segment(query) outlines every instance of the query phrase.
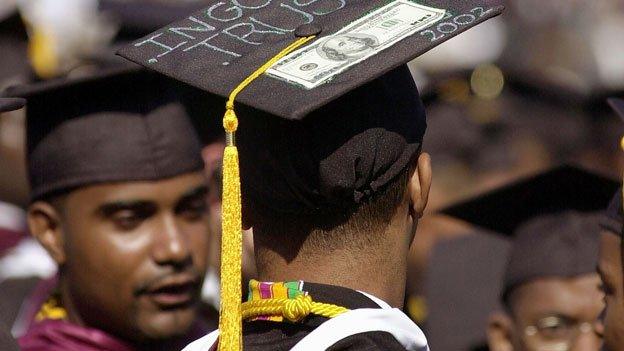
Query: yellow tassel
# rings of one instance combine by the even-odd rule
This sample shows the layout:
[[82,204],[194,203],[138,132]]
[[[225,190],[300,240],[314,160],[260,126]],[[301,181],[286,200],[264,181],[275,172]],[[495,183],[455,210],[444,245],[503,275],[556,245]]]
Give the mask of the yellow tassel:
[[235,143],[234,134],[238,127],[238,121],[234,108],[234,101],[238,94],[280,59],[315,37],[311,36],[298,39],[264,64],[243,81],[232,91],[226,104],[226,110],[223,120],[223,126],[226,132],[226,147],[224,151],[223,164],[222,230],[221,259],[221,299],[219,325],[220,332],[219,343],[219,351],[242,351],[242,314],[241,310],[242,292],[241,270],[242,250],[242,242],[241,197],[238,153]]
[[237,147],[233,146],[227,146],[224,151],[223,166],[222,230],[221,256],[221,310],[219,322],[220,331],[228,331],[220,333],[219,350],[241,350],[241,317],[240,304],[242,299],[241,278],[242,237],[241,201],[238,155]]
[[59,66],[59,61],[55,51],[54,38],[41,29],[35,27],[32,31],[32,35],[28,44],[28,53],[33,69],[38,76],[45,79],[52,78],[58,74]]

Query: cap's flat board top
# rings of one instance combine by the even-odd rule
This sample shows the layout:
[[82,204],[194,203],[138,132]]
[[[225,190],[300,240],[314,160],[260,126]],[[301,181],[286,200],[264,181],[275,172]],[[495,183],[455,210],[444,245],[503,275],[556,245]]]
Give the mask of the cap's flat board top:
[[380,1],[332,0],[285,1],[271,0],[224,0],[136,41],[118,52],[121,56],[216,95],[226,96],[246,77],[296,39],[295,31],[303,25],[312,25],[321,31],[317,38],[302,48],[304,55],[288,57],[267,74],[255,81],[238,96],[238,101],[269,113],[291,119],[299,119],[356,87],[374,79],[420,55],[465,30],[501,13],[503,9],[497,2],[485,0],[452,1],[448,0],[392,0]]
[[8,112],[20,109],[25,106],[26,102],[26,100],[21,98],[6,98],[0,97],[0,113],[4,112]]
[[562,165],[540,174],[520,180],[445,209],[440,212],[503,235],[513,235],[516,229],[525,222],[535,217],[570,210],[585,212],[605,210],[613,194],[619,186],[619,182],[614,180],[573,165]]

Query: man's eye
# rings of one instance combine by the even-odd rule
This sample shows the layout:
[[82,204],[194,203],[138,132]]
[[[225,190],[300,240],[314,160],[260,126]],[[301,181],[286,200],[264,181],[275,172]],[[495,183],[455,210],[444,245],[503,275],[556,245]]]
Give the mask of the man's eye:
[[143,218],[132,211],[122,211],[112,216],[112,221],[114,222],[115,226],[122,230],[128,231],[134,229],[139,226],[143,222]]
[[201,218],[207,214],[208,207],[205,199],[204,198],[197,200],[188,203],[180,210],[180,214],[186,218],[190,220],[196,220]]
[[599,290],[605,294],[603,295],[609,296],[613,294],[613,288],[608,285],[610,284],[605,284],[607,283],[603,282],[598,285]]
[[545,327],[540,329],[540,334],[549,339],[559,339],[563,338],[567,336],[569,330],[568,326],[564,325],[553,325],[551,326]]
[[556,317],[548,317],[539,321],[537,327],[541,336],[547,339],[554,340],[562,339],[567,337],[570,332],[572,328],[573,323],[562,318]]

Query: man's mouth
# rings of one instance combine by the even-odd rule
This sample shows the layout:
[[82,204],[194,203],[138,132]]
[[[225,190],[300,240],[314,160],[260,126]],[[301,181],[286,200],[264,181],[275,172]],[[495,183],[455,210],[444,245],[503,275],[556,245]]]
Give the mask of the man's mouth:
[[185,307],[195,302],[198,296],[199,288],[199,280],[197,277],[190,275],[179,275],[163,279],[147,287],[143,293],[145,296],[161,308],[180,308]]

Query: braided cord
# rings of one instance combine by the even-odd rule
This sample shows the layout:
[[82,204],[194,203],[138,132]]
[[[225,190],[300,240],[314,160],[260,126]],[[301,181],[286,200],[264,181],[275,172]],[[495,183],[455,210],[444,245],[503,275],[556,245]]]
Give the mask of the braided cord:
[[265,315],[280,315],[292,322],[299,322],[310,314],[312,314],[328,318],[333,318],[349,310],[345,307],[324,303],[314,302],[310,296],[302,294],[293,299],[264,299],[248,301],[242,304],[242,315],[243,319],[247,319]]
[[226,132],[226,141],[227,145],[224,151],[223,166],[222,222],[221,267],[221,299],[219,325],[220,332],[219,351],[242,351],[242,329],[241,306],[242,295],[241,286],[242,238],[241,191],[238,151],[235,145],[234,134],[238,127],[238,119],[234,110],[234,100],[238,94],[280,59],[315,37],[311,36],[298,39],[260,67],[242,82],[232,91],[226,104],[226,110],[223,120],[223,126]]
[[255,80],[259,77],[278,61],[296,49],[314,38],[316,36],[309,36],[307,37],[303,37],[296,40],[273,57],[255,71],[239,84],[230,94],[226,104],[226,110],[223,122],[224,127],[227,133],[234,133],[238,126],[238,120],[234,110],[234,102],[239,93],[241,92]]

